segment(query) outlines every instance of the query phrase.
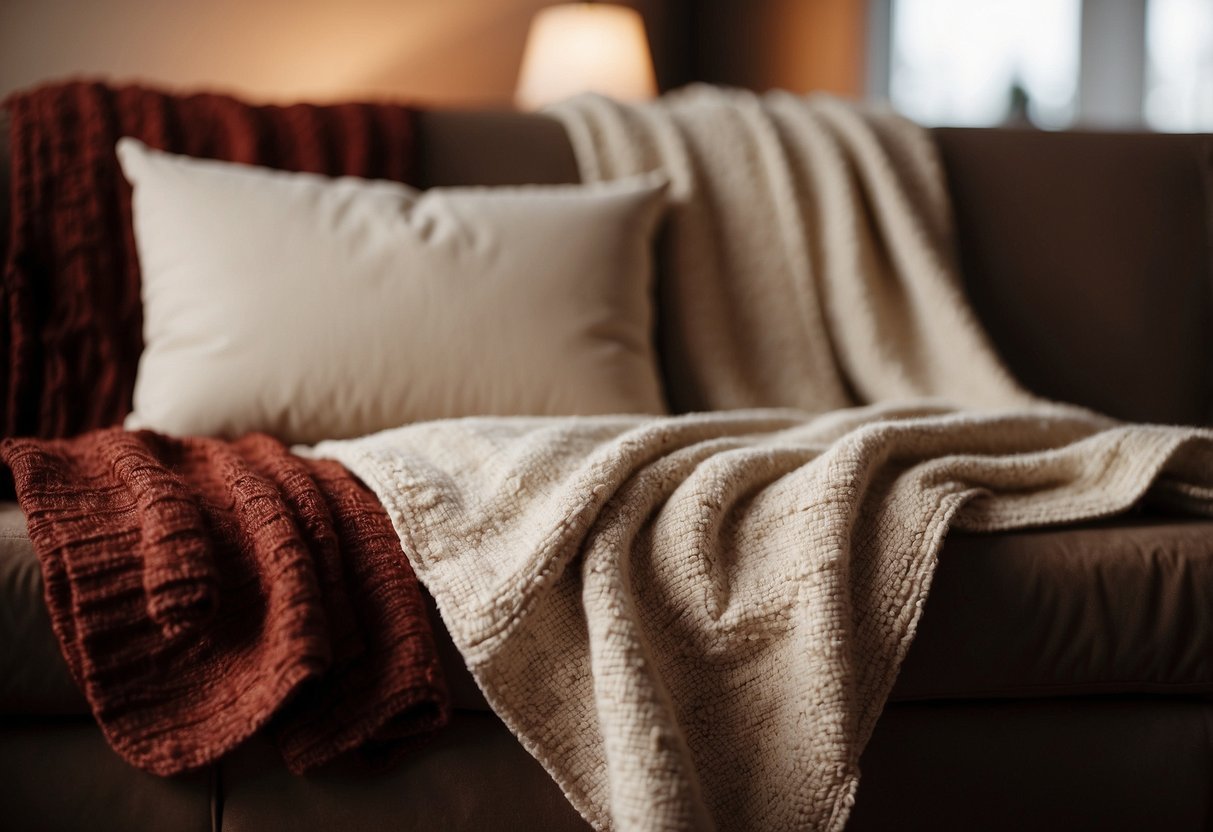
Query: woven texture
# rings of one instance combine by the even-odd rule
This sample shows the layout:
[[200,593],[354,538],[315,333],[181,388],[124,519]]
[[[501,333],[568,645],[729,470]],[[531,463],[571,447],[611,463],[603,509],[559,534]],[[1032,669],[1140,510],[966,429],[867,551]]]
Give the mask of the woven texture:
[[350,442],[322,443],[315,452],[345,463],[380,496],[414,565],[491,704],[590,822],[602,830],[842,829],[858,783],[858,761],[912,637],[947,528],[991,531],[1096,518],[1123,510],[1145,497],[1193,512],[1213,512],[1213,432],[1123,425],[1084,411],[1036,401],[1011,379],[987,344],[958,290],[942,176],[926,135],[905,121],[826,100],[695,90],[651,105],[630,108],[589,97],[560,109],[588,179],[608,177],[664,164],[675,185],[660,314],[676,408],[793,404],[807,411],[743,410],[652,420],[628,417],[571,420],[481,419],[417,425]]
[[114,146],[121,136],[133,136],[153,147],[193,156],[249,163],[289,170],[411,181],[415,170],[414,112],[408,107],[371,104],[252,106],[226,96],[209,94],[178,96],[134,86],[111,88],[99,83],[72,82],[46,86],[11,96],[4,103],[11,116],[12,234],[3,274],[0,352],[8,357],[4,368],[0,436],[62,437],[119,424],[130,409],[133,385],[142,343],[140,280],[130,217],[130,187],[121,176]]
[[131,763],[156,774],[174,774],[211,763],[272,720],[272,729],[289,768],[299,773],[356,747],[382,755],[408,746],[446,721],[447,696],[420,587],[401,551],[388,518],[373,496],[338,464],[300,459],[271,437],[254,434],[232,443],[207,439],[172,440],[156,434],[109,429],[66,440],[5,440],[0,455],[11,469],[45,581],[45,598],[64,655],[110,744]]
[[829,96],[764,95],[697,85],[647,105],[625,105],[597,96],[581,96],[551,110],[566,126],[585,181],[599,181],[661,168],[672,181],[662,274],[659,279],[659,352],[663,359],[671,410],[679,412],[758,407],[791,407],[816,412],[870,402],[924,396],[943,397],[961,406],[996,406],[1029,402],[1003,367],[965,301],[956,270],[952,218],[939,157],[929,133],[888,111],[855,105]]
[[1125,510],[1147,494],[1176,507],[1213,516],[1213,432],[1162,427],[1122,427],[1081,411],[1041,409],[1034,413],[972,415],[921,408],[874,407],[809,418],[784,411],[742,411],[665,419],[473,420],[424,424],[315,449],[348,465],[381,497],[408,553],[488,701],[597,829],[842,829],[853,800],[860,758],[912,636],[948,526],[984,531],[1086,520]]

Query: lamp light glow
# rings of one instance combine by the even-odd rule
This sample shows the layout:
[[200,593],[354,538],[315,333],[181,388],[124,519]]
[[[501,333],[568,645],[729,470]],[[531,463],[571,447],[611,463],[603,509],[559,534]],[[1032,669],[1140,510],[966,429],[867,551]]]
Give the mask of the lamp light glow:
[[656,95],[656,83],[642,17],[636,10],[620,5],[597,3],[569,3],[547,7],[536,15],[529,32],[515,101],[523,109],[536,109],[582,92],[595,92],[623,101],[642,100]]

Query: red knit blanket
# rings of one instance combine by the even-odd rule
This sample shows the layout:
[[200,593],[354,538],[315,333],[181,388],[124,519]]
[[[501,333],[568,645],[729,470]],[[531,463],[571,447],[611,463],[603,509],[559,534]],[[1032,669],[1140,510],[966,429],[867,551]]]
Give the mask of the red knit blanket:
[[130,189],[120,172],[113,147],[120,136],[133,136],[154,147],[188,155],[259,164],[283,169],[411,181],[415,168],[414,111],[404,106],[356,104],[325,106],[252,106],[222,95],[175,96],[138,87],[111,88],[98,83],[69,82],[17,94],[3,102],[11,117],[11,237],[0,293],[0,436],[62,437],[118,424],[130,409],[136,365],[142,349],[140,283],[130,217]]
[[11,470],[45,579],[46,602],[66,660],[111,745],[131,763],[157,774],[174,774],[210,763],[268,724],[291,770],[301,772],[354,747],[379,753],[404,746],[445,723],[449,702],[420,588],[388,518],[372,494],[335,462],[300,459],[271,437],[252,434],[240,440],[180,439],[109,429],[66,440],[10,439],[0,444],[0,455]]

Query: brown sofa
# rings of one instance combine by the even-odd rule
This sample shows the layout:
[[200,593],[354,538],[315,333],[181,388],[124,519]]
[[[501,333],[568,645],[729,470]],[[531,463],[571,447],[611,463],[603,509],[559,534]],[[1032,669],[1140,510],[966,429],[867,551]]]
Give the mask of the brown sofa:
[[[1132,515],[1084,527],[948,539],[917,638],[863,761],[863,778],[850,829],[1213,829],[1213,521],[1180,521],[1139,510]],[[1213,424],[1213,137],[939,129],[937,135],[954,200],[965,280],[972,302],[1012,370],[1034,391],[1137,421]],[[388,771],[367,771],[348,761],[302,779],[287,774],[270,748],[255,740],[208,771],[162,780],[131,768],[109,750],[67,675],[41,601],[40,577],[19,508],[0,507],[0,828],[117,830],[558,829],[585,827],[543,771],[481,703],[453,648],[446,651],[459,711],[440,738]],[[560,127],[544,117],[485,113],[430,113],[422,118],[424,185],[556,182],[576,179],[573,157]],[[0,176],[7,173],[6,153],[0,147]]]

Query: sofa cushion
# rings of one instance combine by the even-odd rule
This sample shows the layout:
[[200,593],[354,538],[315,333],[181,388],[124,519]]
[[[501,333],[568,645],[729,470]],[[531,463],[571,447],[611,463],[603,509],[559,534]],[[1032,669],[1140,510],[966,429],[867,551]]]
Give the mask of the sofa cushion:
[[893,695],[894,700],[916,700],[1140,693],[1213,693],[1213,522],[1136,515],[1080,526],[993,535],[954,534],[946,541],[915,640],[904,664]]
[[0,714],[56,715],[88,713],[87,704],[72,680],[52,630],[42,591],[42,576],[26,528],[25,517],[16,503],[0,501]]
[[290,776],[269,744],[256,739],[220,763],[224,832],[266,832],[306,830],[404,829],[429,830],[496,830],[589,830],[588,825],[562,795],[560,788],[492,714],[456,712],[447,728],[414,754],[403,756],[397,765],[375,771],[348,758],[303,778]]
[[38,719],[0,721],[0,828],[7,830],[88,830],[92,832],[212,832],[217,828],[210,770],[170,778],[158,777],[134,768],[110,750],[97,726],[88,719]]
[[[919,627],[893,693],[893,701],[980,699],[1117,694],[1213,694],[1213,522],[1131,516],[1085,526],[994,535],[955,534],[947,539]],[[71,681],[46,616],[37,561],[24,530],[22,512],[12,503],[0,503],[0,714],[85,714],[88,707]],[[487,708],[435,612],[435,631],[456,709]]]
[[1137,832],[1141,830],[1213,830],[1213,801],[1209,800],[1213,773],[1213,701],[1190,697],[1104,699],[1062,699],[970,703],[960,702],[893,705],[886,708],[860,761],[862,774],[847,832],[936,832],[940,830],[980,830],[984,832]]

